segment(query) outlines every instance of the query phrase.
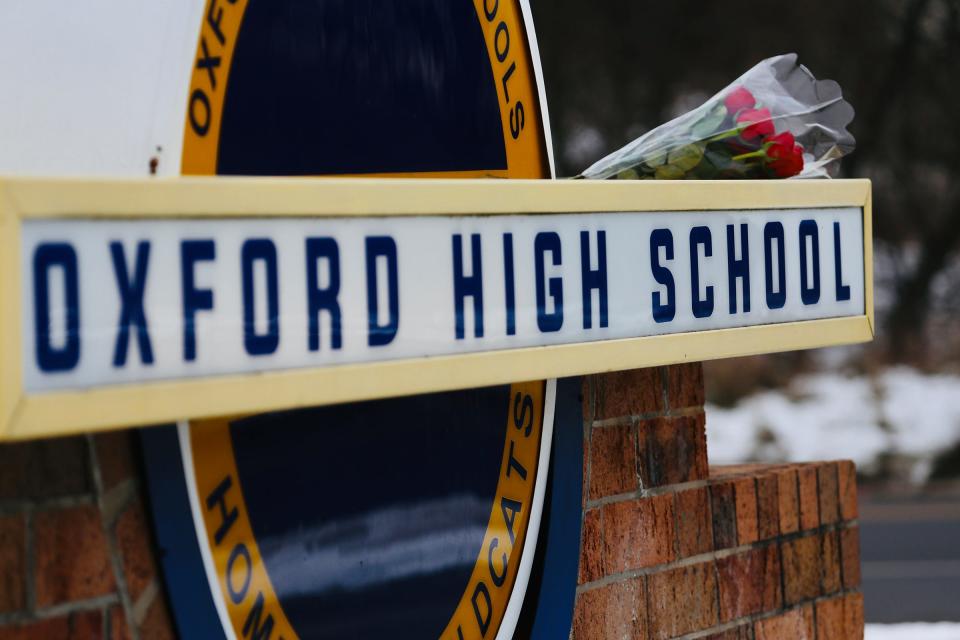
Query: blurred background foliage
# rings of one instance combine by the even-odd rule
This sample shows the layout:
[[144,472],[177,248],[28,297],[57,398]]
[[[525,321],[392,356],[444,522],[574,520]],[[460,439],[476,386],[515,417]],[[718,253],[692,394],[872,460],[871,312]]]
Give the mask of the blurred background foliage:
[[[777,4],[747,0],[733,4],[683,0],[673,2],[532,0],[551,116],[558,176],[572,176],[639,135],[705,101],[760,60],[791,51],[819,78],[835,78],[858,113],[851,127],[858,149],[841,163],[841,176],[873,179],[877,340],[867,346],[730,360],[707,363],[708,415],[717,449],[729,433],[748,430],[743,423],[752,420],[756,442],[731,447],[729,455],[758,459],[812,455],[858,457],[852,451],[790,449],[783,433],[777,446],[769,446],[772,430],[759,416],[772,401],[794,403],[786,418],[829,404],[825,394],[845,379],[863,390],[862,406],[849,415],[864,415],[862,431],[849,430],[850,441],[877,440],[876,452],[859,457],[861,472],[878,477],[908,476],[916,481],[960,473],[960,407],[952,415],[929,407],[960,394],[960,112],[960,0],[816,0]],[[932,435],[922,453],[909,444],[921,430]],[[848,394],[837,399],[839,407],[818,414],[824,422],[843,409]],[[826,427],[825,434],[839,434],[851,421]],[[900,398],[914,398],[916,406],[908,411]],[[913,417],[926,409],[928,425]],[[922,390],[936,387],[939,395],[923,396]],[[742,451],[777,451],[781,454],[746,454]],[[799,424],[784,427],[788,432],[806,428]]]
[[533,1],[551,115],[558,173],[569,177],[637,136],[698,105],[764,57],[795,51],[817,77],[836,79],[858,112],[851,129],[857,139],[857,151],[843,161],[842,176],[873,178],[880,340],[864,357],[871,361],[906,362],[926,369],[956,366],[960,342],[958,313],[960,219],[960,0],[847,0],[773,4],[748,0],[733,5],[692,0],[588,3],[571,0]]

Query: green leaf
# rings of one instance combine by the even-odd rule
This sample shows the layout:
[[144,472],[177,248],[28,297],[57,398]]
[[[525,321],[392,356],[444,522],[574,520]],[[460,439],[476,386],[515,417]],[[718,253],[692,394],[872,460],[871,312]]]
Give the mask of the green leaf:
[[683,171],[689,171],[698,165],[702,161],[704,150],[704,146],[700,144],[688,144],[670,151],[668,159],[669,164],[675,166]]
[[627,169],[618,173],[616,177],[622,180],[624,179],[635,180],[639,179],[640,177],[636,170],[632,169]]
[[703,140],[709,138],[717,133],[726,116],[726,107],[721,103],[719,103],[711,109],[697,122],[691,127],[691,132],[694,137],[699,140]]
[[685,171],[679,167],[668,163],[667,165],[663,165],[657,168],[655,175],[656,179],[661,180],[668,180],[683,179],[685,176]]
[[652,168],[655,168],[664,164],[667,160],[667,152],[663,150],[658,150],[650,156],[643,159],[643,163]]

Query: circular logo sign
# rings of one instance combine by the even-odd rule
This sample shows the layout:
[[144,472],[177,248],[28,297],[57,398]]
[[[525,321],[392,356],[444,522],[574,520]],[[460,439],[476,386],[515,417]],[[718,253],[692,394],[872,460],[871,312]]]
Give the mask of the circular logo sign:
[[[241,638],[479,638],[510,637],[516,625],[533,558],[545,490],[553,406],[553,382],[540,382],[198,422],[179,426],[179,444],[203,565],[225,636]],[[185,119],[181,172],[196,175],[361,175],[366,176],[544,178],[551,174],[535,61],[521,3],[514,0],[268,2],[264,0],[206,0],[194,62]]]
[[516,583],[528,533],[539,525],[545,481],[544,422],[546,383],[532,383],[200,422],[180,430],[195,521],[209,553],[211,575],[222,595],[220,608],[237,637],[381,638],[492,638],[503,622]]

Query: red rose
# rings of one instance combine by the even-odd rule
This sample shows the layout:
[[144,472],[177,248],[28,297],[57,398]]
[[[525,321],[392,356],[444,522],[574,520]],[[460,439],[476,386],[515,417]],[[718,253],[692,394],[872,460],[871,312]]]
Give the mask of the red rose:
[[776,132],[769,109],[763,108],[761,109],[748,109],[741,111],[737,118],[737,123],[741,125],[747,125],[741,133],[741,137],[745,140],[753,140],[765,136],[772,135]]
[[794,135],[790,131],[786,131],[779,134],[769,136],[764,140],[764,144],[767,145],[768,155],[773,148],[785,148],[788,150],[792,149],[796,142]]
[[756,99],[750,91],[743,87],[739,87],[732,92],[725,98],[724,103],[729,114],[733,115],[742,109],[752,109],[756,103]]
[[789,132],[767,137],[765,147],[770,169],[780,178],[788,178],[799,174],[803,169],[804,163],[802,145],[796,144],[793,134]]

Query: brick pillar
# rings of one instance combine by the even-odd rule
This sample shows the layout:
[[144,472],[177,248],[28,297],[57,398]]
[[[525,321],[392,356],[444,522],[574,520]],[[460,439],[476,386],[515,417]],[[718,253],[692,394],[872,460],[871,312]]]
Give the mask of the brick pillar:
[[158,640],[175,637],[157,567],[152,531],[145,511],[131,431],[95,436],[83,436],[0,445],[0,639],[36,640]]
[[572,637],[576,640],[691,637],[730,640],[843,640],[863,637],[862,597],[859,592],[859,545],[854,467],[849,461],[782,465],[748,465],[708,468],[704,424],[702,367],[693,364],[592,376],[584,379],[584,505],[579,579]]

